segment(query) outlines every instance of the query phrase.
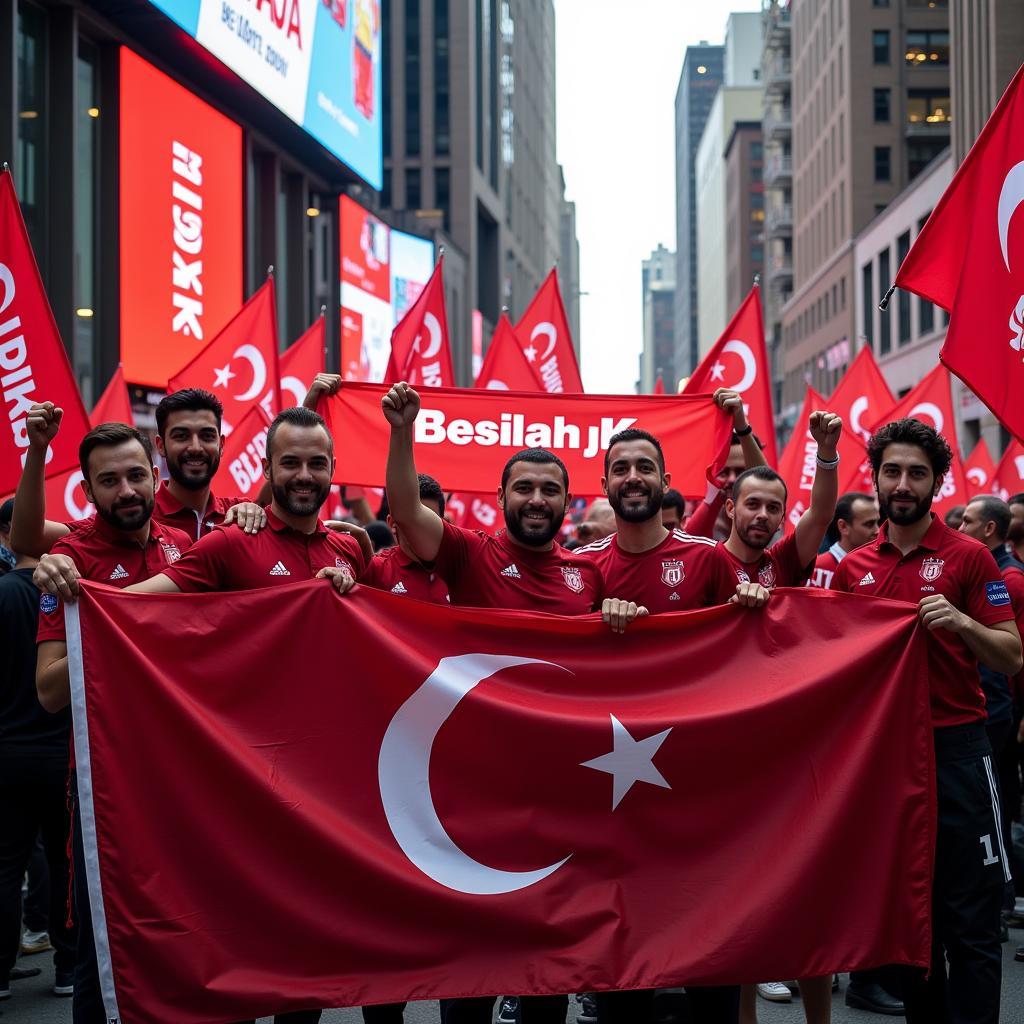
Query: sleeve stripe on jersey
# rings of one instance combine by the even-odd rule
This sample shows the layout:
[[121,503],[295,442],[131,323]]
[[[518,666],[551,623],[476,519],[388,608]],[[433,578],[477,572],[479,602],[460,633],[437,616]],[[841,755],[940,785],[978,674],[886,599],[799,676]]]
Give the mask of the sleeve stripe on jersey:
[[608,536],[600,539],[585,546],[574,549],[571,554],[591,553],[603,550],[609,546],[614,540],[616,535],[612,534]]
[[685,532],[678,528],[673,529],[673,536],[677,539],[686,542],[691,542],[704,544],[714,547],[719,543],[714,539],[696,535],[692,535]]

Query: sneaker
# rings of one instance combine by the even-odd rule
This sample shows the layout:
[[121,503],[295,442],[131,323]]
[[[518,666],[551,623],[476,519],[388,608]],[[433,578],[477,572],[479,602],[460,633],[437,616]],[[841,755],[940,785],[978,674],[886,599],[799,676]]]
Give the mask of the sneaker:
[[576,1019],[577,1024],[597,1024],[597,1012],[596,999],[594,993],[583,993],[576,995],[576,1000],[578,1004]]
[[27,955],[39,953],[52,949],[52,945],[47,931],[39,931],[35,932],[26,930],[22,935],[20,949],[22,954]]
[[500,1007],[497,1019],[498,1024],[518,1024],[519,1020],[519,998],[506,996],[501,999]]
[[787,1003],[792,1001],[792,994],[788,986],[781,982],[769,982],[767,983],[761,983],[756,986],[758,996],[772,1002],[783,1002]]
[[74,992],[74,976],[72,971],[57,972],[55,976],[55,981],[53,989],[54,995],[62,997],[72,996]]

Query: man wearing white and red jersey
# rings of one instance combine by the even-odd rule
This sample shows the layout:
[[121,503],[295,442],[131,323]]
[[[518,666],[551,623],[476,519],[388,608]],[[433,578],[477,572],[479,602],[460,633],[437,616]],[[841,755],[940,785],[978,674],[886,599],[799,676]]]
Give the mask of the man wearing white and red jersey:
[[930,509],[953,459],[949,445],[935,430],[912,418],[883,425],[869,440],[868,449],[881,515],[886,519],[875,541],[848,554],[836,571],[832,588],[873,598],[891,598],[915,603],[929,639],[928,665],[935,748],[938,821],[932,907],[933,950],[930,972],[901,969],[907,1021],[998,1024],[1001,976],[1000,911],[1004,885],[1010,875],[1002,843],[996,789],[985,722],[985,705],[978,674],[979,663],[1010,676],[1021,669],[1021,644],[1007,587],[991,554],[982,543],[948,528]]
[[807,582],[806,586],[829,589],[837,566],[848,552],[875,539],[879,529],[879,515],[877,501],[872,496],[859,492],[848,492],[838,499],[833,519],[826,533],[826,541],[831,541],[829,549],[817,556],[811,578]]

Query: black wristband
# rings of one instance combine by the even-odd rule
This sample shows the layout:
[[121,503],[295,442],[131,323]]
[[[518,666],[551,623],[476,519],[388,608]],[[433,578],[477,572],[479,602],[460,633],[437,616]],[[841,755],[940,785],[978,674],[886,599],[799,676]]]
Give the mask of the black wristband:
[[734,429],[734,434],[738,437],[745,437],[751,434],[753,429],[752,425],[748,424],[744,429]]

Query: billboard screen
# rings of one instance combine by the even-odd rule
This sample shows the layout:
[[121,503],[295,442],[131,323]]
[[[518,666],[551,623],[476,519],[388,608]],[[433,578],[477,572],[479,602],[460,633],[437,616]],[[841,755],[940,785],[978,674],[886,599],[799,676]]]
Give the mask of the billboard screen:
[[241,128],[131,51],[122,47],[120,63],[120,347],[124,376],[129,382],[161,388],[220,330],[241,305],[243,288],[243,173]]
[[434,264],[434,246],[431,241],[393,229],[344,194],[340,199],[341,333],[341,367],[346,379],[380,382],[384,376],[390,352],[390,336],[395,325],[416,300],[431,275]]
[[382,185],[380,0],[150,0],[196,40],[376,189]]

